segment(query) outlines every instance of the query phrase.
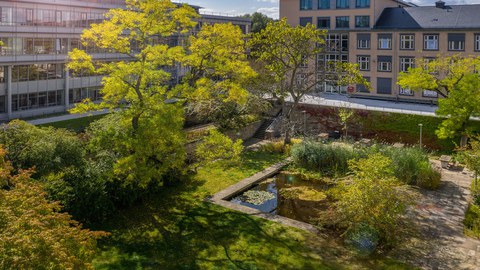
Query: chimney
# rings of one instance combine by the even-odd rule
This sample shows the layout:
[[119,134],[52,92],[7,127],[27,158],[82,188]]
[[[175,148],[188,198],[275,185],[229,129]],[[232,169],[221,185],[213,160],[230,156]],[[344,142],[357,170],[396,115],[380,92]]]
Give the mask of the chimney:
[[445,8],[445,2],[441,0],[440,0],[436,2],[435,3],[436,8],[446,9]]

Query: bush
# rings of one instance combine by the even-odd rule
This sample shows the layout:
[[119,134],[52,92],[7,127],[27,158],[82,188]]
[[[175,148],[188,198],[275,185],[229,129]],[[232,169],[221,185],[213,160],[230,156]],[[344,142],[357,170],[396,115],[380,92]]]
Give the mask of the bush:
[[209,136],[205,137],[203,141],[197,146],[196,153],[197,160],[201,163],[208,163],[213,162],[218,160],[222,160],[226,161],[233,162],[239,161],[240,156],[244,149],[242,140],[238,140],[234,143],[230,138],[216,130],[211,130]]
[[466,228],[468,234],[475,237],[480,237],[480,206],[473,204],[471,205],[470,205],[466,213],[465,219],[464,220],[464,224]]
[[422,169],[424,173],[430,173],[433,172],[433,168],[430,172],[428,172],[427,167],[430,167],[429,159],[427,154],[423,150],[419,148],[404,148],[386,147],[380,152],[384,155],[388,157],[393,161],[394,169],[394,173],[397,178],[401,181],[407,184],[412,185],[417,184],[417,180]]
[[435,190],[439,188],[441,181],[441,173],[430,165],[430,163],[422,163],[420,165],[416,183],[418,186],[426,189]]
[[347,145],[343,145],[323,144],[315,142],[302,142],[304,143],[293,146],[291,153],[294,162],[296,166],[302,167],[308,170],[319,171],[329,174],[346,174],[348,171],[348,160],[355,159],[360,155],[353,148]]
[[302,143],[302,139],[291,139],[291,143],[285,146],[284,141],[278,141],[270,142],[261,146],[260,150],[266,152],[270,153],[285,154],[289,155],[293,146]]

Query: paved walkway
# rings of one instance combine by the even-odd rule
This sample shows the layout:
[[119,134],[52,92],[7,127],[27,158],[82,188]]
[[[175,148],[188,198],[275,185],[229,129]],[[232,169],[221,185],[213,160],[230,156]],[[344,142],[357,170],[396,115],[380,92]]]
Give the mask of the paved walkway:
[[415,216],[414,227],[418,229],[417,236],[412,238],[404,247],[400,248],[395,253],[399,254],[397,257],[423,269],[447,269],[458,270],[467,269],[480,270],[480,241],[465,236],[463,232],[464,228],[463,223],[464,215],[467,209],[470,196],[469,188],[472,182],[470,175],[457,171],[442,170],[442,176],[443,182],[441,188],[436,191],[422,191],[419,201],[413,214]]

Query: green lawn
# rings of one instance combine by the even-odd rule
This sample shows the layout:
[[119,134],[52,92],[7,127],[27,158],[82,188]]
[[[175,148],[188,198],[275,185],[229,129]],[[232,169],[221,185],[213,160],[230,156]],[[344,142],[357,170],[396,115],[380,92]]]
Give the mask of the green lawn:
[[40,126],[47,127],[62,128],[70,130],[76,132],[83,132],[90,124],[91,123],[104,117],[107,114],[102,114],[104,115],[94,115],[76,119],[57,122],[42,125],[38,125]]
[[143,203],[120,213],[109,221],[101,229],[111,232],[111,236],[101,242],[102,252],[93,264],[98,269],[350,269],[353,265],[368,269],[411,269],[390,260],[370,260],[364,261],[356,259],[350,253],[339,247],[332,241],[301,231],[241,213],[236,212],[202,201],[207,196],[213,194],[234,183],[282,160],[281,156],[273,154],[248,152],[244,156],[242,163],[234,167],[226,168],[217,164],[210,165],[202,169],[187,182],[180,183],[174,187],[166,187],[163,192],[145,199]]

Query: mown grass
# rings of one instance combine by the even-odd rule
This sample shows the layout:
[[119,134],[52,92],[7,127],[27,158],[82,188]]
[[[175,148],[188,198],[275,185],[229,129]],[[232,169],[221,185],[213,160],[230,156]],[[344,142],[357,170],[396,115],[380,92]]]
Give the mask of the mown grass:
[[41,127],[50,127],[67,129],[71,131],[79,133],[85,131],[86,128],[93,122],[102,118],[106,116],[106,114],[102,115],[96,115],[88,116],[76,119],[61,121],[47,124],[39,125]]
[[94,263],[96,269],[348,269],[354,265],[369,269],[373,266],[377,269],[412,269],[394,261],[386,259],[363,262],[356,260],[352,254],[324,239],[315,235],[241,213],[232,211],[203,201],[204,198],[221,190],[283,159],[281,155],[262,152],[246,152],[243,157],[243,161],[235,166],[225,166],[221,164],[212,164],[200,169],[198,173],[187,181],[181,182],[172,187],[167,187],[161,192],[145,199],[143,203],[122,212],[105,224],[101,229],[111,232],[111,236],[101,242],[102,251]]

